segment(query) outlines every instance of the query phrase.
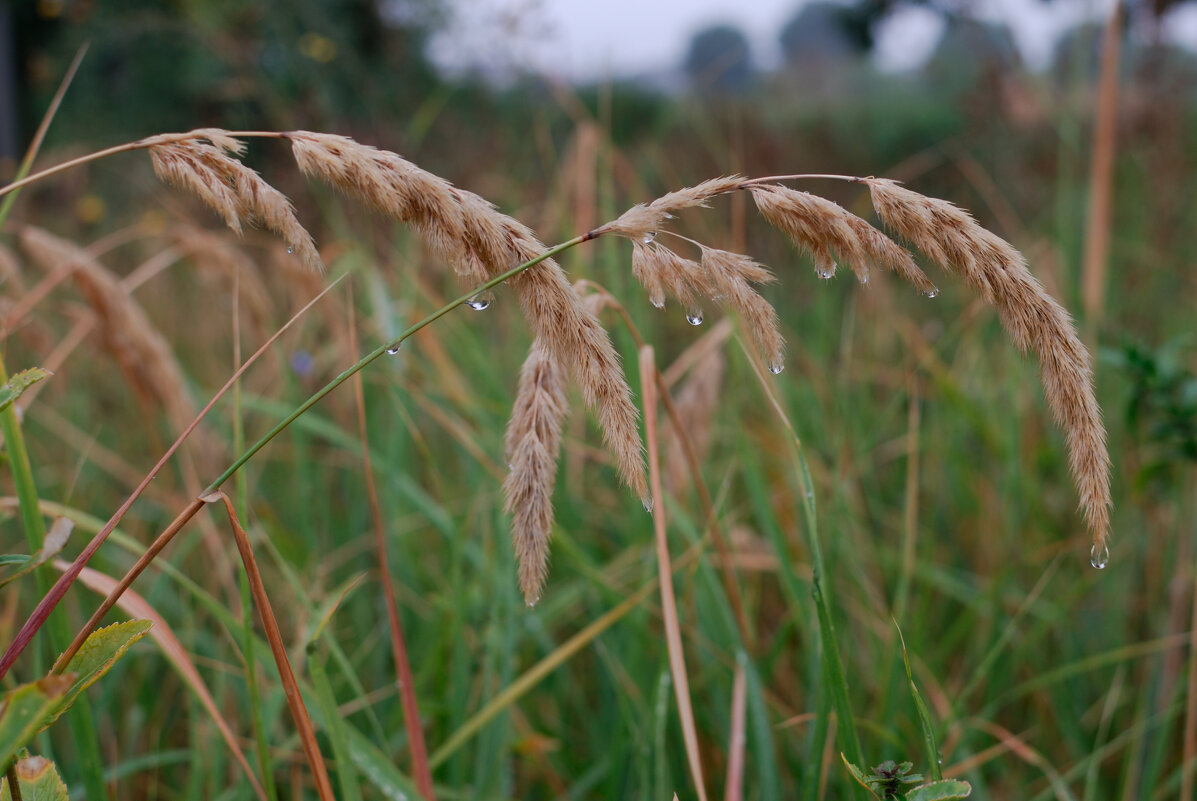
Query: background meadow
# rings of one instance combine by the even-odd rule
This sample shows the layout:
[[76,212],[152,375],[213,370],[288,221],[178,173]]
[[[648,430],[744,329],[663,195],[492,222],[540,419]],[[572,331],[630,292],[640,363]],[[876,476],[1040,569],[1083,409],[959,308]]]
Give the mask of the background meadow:
[[[944,41],[921,69],[879,73],[863,48],[888,5],[807,6],[775,67],[757,65],[727,27],[698,32],[674,73],[573,85],[494,65],[448,74],[428,61],[426,44],[451,24],[440,5],[301,0],[284,9],[265,4],[17,4],[2,11],[16,77],[1,96],[13,139],[0,174],[6,183],[81,43],[90,44],[38,156],[39,167],[156,133],[201,128],[332,131],[392,151],[490,200],[555,244],[667,191],[722,174],[836,173],[885,176],[962,206],[1025,253],[1036,276],[1072,312],[1094,357],[1114,468],[1114,534],[1108,568],[1094,570],[1060,432],[1044,402],[1036,363],[1011,346],[992,311],[954,278],[926,267],[942,291],[930,300],[885,274],[862,286],[844,269],[827,282],[738,195],[682,217],[678,230],[766,263],[781,279],[767,289],[789,342],[785,370],[762,388],[732,324],[711,308],[696,328],[675,303],[657,311],[632,277],[630,245],[602,239],[567,252],[562,267],[609,290],[654,352],[693,440],[727,553],[716,548],[701,498],[663,415],[661,443],[674,587],[706,793],[731,799],[864,798],[846,770],[814,600],[811,521],[788,419],[809,468],[828,599],[864,763],[909,760],[930,771],[897,629],[931,718],[944,774],[969,781],[978,799],[1157,799],[1182,797],[1197,770],[1197,664],[1194,660],[1197,423],[1194,138],[1197,61],[1166,34],[1175,19],[1132,4],[1121,41],[1110,173],[1095,172],[1102,26],[1081,26],[1065,35],[1050,66],[1027,68],[1006,33],[951,6]],[[551,571],[540,603],[527,608],[519,589],[503,501],[504,433],[530,336],[512,292],[500,286],[487,310],[457,309],[363,371],[360,401],[346,385],[299,419],[227,486],[246,524],[339,797],[418,798],[374,544],[376,499],[437,798],[698,798],[678,716],[660,601],[652,518],[622,486],[581,399],[572,394],[557,485]],[[205,208],[157,181],[143,152],[120,155],[27,187],[14,204],[0,236],[0,310],[6,318],[3,358],[9,372],[37,364],[55,373],[22,399],[22,424],[44,513],[77,521],[62,558],[72,558],[239,363],[335,278],[343,279],[284,333],[155,481],[90,567],[114,578],[237,453],[348,364],[466,290],[403,228],[301,177],[282,144],[252,140],[246,162],[292,199],[329,267],[315,276],[266,231],[234,236]],[[196,668],[254,771],[277,798],[317,797],[265,641],[247,634],[239,562],[225,515],[203,512],[132,587],[177,636],[183,658],[145,639],[85,696],[92,718],[109,798],[256,798],[178,662]],[[107,266],[169,344],[177,374],[144,376],[118,358],[92,302],[18,245],[26,224],[69,238]],[[85,797],[87,747],[61,722],[30,748],[55,759],[74,797]],[[6,646],[42,594],[30,575],[0,589],[0,641]],[[0,474],[0,552],[27,553],[8,463]],[[639,400],[636,340],[620,314],[603,314]],[[4,682],[32,681],[55,654],[43,633]],[[806,187],[870,217],[866,193],[847,184]],[[77,583],[62,606],[74,632],[100,596]],[[1089,211],[1093,192],[1109,192],[1109,217]],[[1104,236],[1106,259],[1085,257]]]

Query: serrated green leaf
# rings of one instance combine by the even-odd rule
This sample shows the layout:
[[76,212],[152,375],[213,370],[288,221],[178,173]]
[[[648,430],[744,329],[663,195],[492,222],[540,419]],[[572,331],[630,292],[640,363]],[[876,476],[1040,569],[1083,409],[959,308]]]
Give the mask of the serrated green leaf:
[[972,788],[968,782],[948,779],[933,782],[912,789],[905,796],[906,801],[952,801],[969,797]]
[[6,382],[0,386],[0,411],[4,410],[18,399],[24,391],[34,384],[48,377],[53,374],[41,368],[33,367],[16,373]]
[[53,715],[44,725],[49,725],[71,706],[79,695],[106,673],[131,646],[147,634],[152,625],[150,620],[128,620],[97,630],[91,634],[68,664],[64,673],[74,674],[74,681],[65,695],[60,701],[59,706]]
[[3,707],[0,711],[0,772],[6,769],[20,750],[46,725],[46,721],[55,718],[59,708],[75,681],[75,676],[48,676],[37,681],[17,687],[4,696]]
[[[54,764],[51,760],[38,756],[22,758],[15,764],[15,771],[21,792],[22,801],[68,801],[69,796],[67,787],[60,777]],[[0,789],[0,801],[12,801],[11,791],[5,778]]]
[[867,777],[861,769],[849,761],[846,755],[841,752],[841,759],[854,779],[863,787],[875,798],[879,798],[868,781],[870,777]]

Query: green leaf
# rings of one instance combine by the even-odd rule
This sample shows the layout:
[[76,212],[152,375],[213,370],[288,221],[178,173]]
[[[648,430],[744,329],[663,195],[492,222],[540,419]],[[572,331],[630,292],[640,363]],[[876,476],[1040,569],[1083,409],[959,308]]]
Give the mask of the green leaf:
[[18,399],[24,391],[34,384],[53,374],[39,367],[34,367],[16,373],[6,382],[0,386],[0,411],[4,410]]
[[869,780],[862,770],[854,764],[850,762],[845,754],[841,752],[841,759],[855,780],[871,794],[874,798],[880,798],[874,790]]
[[967,798],[971,793],[971,786],[968,782],[957,780],[939,780],[917,787],[908,792],[905,797],[906,801],[950,801]]
[[21,563],[22,567],[11,575],[0,578],[0,588],[30,572],[58,554],[66,544],[74,527],[74,522],[66,517],[59,517],[54,522],[47,533],[43,542],[43,547],[31,556],[21,557],[8,555],[0,556],[0,566],[16,563]]
[[[59,775],[53,761],[39,756],[21,758],[14,767],[21,793],[22,801],[68,801],[69,796],[67,787]],[[0,801],[12,801],[11,791],[5,778],[0,786]]]
[[895,620],[895,625],[899,634],[906,674],[908,679],[910,690],[915,704],[923,735],[923,741],[927,754],[930,776],[933,782],[930,786],[942,779],[942,771],[939,754],[929,711],[914,681],[910,662],[903,635],[900,628]]
[[53,720],[74,682],[74,676],[49,676],[34,682],[17,687],[5,695],[3,707],[0,711],[0,771],[5,770],[19,752],[46,724],[46,720]]
[[74,680],[52,716],[42,727],[48,726],[70,707],[81,693],[103,676],[128,649],[132,645],[147,634],[152,625],[150,620],[131,620],[114,624],[97,630],[90,635],[66,667],[64,674],[73,674]]

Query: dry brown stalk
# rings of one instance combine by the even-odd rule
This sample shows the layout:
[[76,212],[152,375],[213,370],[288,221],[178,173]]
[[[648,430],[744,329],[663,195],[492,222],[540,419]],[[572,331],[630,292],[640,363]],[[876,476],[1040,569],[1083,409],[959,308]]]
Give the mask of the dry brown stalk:
[[[722,349],[709,349],[699,362],[697,362],[677,391],[675,402],[680,424],[690,438],[695,455],[700,463],[704,461],[710,449],[714,417],[720,402],[726,363]],[[689,465],[677,432],[670,428],[664,432],[665,465],[662,477],[670,494],[678,496],[690,480]]]
[[[289,133],[299,169],[401,221],[411,224],[434,253],[447,260],[461,277],[471,283],[493,278],[520,264],[542,255],[546,249],[523,224],[497,211],[489,202],[413,165],[395,154],[366,146],[345,137],[305,132]],[[604,433],[604,440],[615,457],[622,480],[642,498],[647,491],[637,412],[617,353],[597,319],[584,308],[556,261],[548,258],[509,281],[536,336],[562,364],[569,365],[588,405],[595,409]]]
[[213,129],[199,129],[185,134],[169,134],[144,140],[143,145],[148,146],[155,171],[161,179],[194,194],[221,216],[232,230],[240,234],[244,223],[258,223],[281,236],[290,250],[312,269],[322,270],[323,264],[311,236],[299,222],[288,199],[232,155],[244,154],[244,144],[224,131]]
[[555,483],[562,426],[567,410],[566,371],[542,340],[536,338],[521,370],[518,393],[505,439],[506,454],[510,468],[504,485],[507,512],[512,515],[514,549],[518,564],[519,584],[529,606],[537,602],[548,571],[549,545],[553,520],[552,496]]
[[977,224],[970,214],[945,201],[923,196],[886,179],[867,179],[874,207],[882,220],[944,268],[959,274],[997,311],[1014,344],[1022,351],[1033,349],[1038,353],[1045,394],[1056,420],[1065,432],[1072,475],[1077,485],[1081,506],[1092,533],[1095,564],[1104,563],[1109,533],[1110,479],[1105,430],[1094,392],[1090,356],[1077,335],[1070,316],[1029,271],[1022,255],[1004,240]]

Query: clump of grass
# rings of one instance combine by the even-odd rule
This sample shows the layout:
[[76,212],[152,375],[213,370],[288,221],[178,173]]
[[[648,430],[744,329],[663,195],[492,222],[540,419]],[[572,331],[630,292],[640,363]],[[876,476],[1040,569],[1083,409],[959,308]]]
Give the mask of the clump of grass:
[[[548,250],[528,228],[482,199],[394,154],[339,136],[303,131],[273,133],[204,130],[157,136],[85,157],[11,185],[4,192],[74,164],[128,150],[148,148],[159,175],[210,205],[234,231],[254,221],[278,233],[302,262],[316,268],[322,260],[287,199],[234,157],[243,153],[242,136],[265,136],[288,140],[300,171],[414,228],[428,247],[469,284],[483,282],[482,290],[505,281],[512,286],[535,337],[506,439],[512,470],[505,484],[522,589],[529,602],[538,597],[545,577],[553,515],[550,501],[565,407],[564,376],[570,374],[597,415],[623,482],[643,500],[648,493],[637,412],[619,357],[607,333],[552,256],[603,235],[618,235],[633,242],[632,270],[659,307],[669,293],[685,307],[692,322],[701,321],[703,302],[734,310],[774,374],[782,371],[784,346],[773,307],[753,287],[775,280],[773,274],[749,257],[672,234],[698,250],[698,260],[685,258],[660,241],[677,211],[707,206],[714,197],[736,191],[750,191],[762,216],[813,257],[820,276],[831,278],[838,259],[847,263],[863,283],[877,267],[891,271],[931,298],[938,292],[909,251],[866,221],[821,197],[782,186],[783,181],[832,177],[867,185],[880,219],[942,267],[958,273],[996,309],[1017,347],[1039,353],[1046,396],[1068,439],[1070,465],[1093,536],[1094,553],[1103,552],[1108,538],[1109,466],[1104,429],[1094,395],[1089,357],[1065,311],[1032,276],[1019,252],[952,204],[916,193],[884,179],[813,175],[716,178],[635,206],[614,220]],[[309,405],[382,353],[381,347],[342,374],[234,464],[227,476]],[[463,302],[462,298],[429,317],[422,326]]]

